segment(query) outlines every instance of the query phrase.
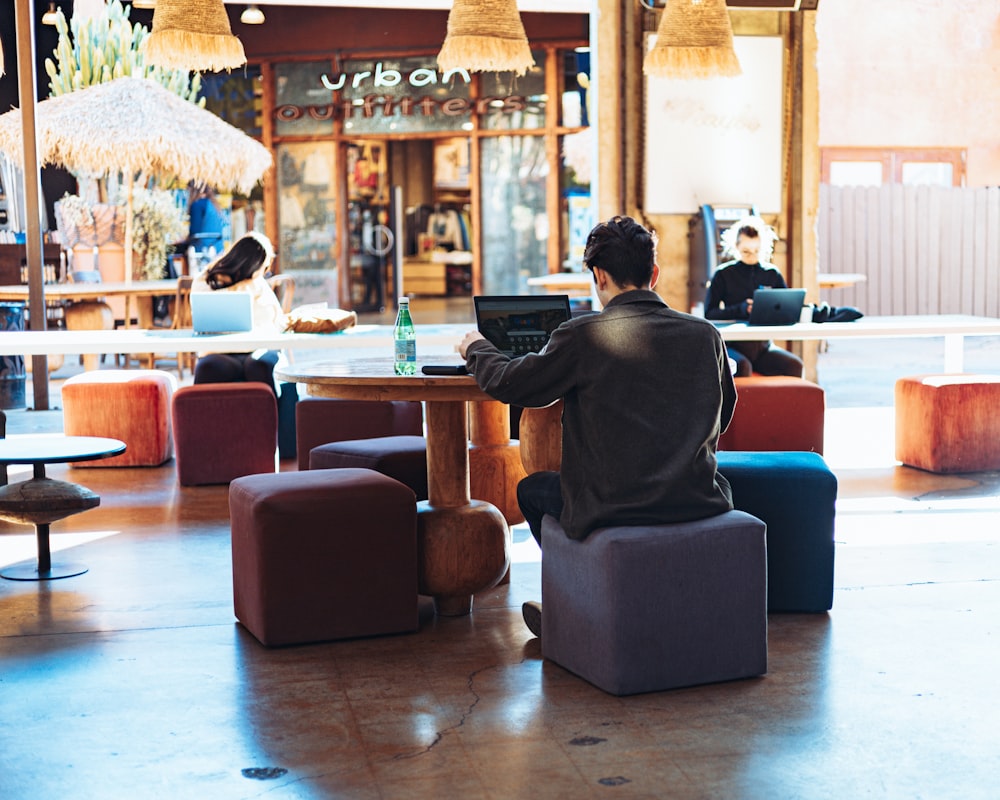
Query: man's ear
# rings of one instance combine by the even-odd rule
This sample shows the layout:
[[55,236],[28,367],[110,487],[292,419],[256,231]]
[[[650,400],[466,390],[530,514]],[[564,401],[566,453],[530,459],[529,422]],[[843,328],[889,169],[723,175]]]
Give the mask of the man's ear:
[[654,289],[659,279],[660,274],[660,270],[658,265],[654,263],[651,275],[650,282],[650,289]]
[[598,289],[605,290],[607,287],[609,279],[607,272],[600,268],[595,266],[592,269],[594,276],[595,283]]

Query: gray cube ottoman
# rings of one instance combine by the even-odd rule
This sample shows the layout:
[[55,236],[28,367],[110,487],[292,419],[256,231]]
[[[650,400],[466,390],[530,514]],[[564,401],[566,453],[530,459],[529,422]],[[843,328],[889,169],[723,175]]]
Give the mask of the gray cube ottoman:
[[706,519],[684,523],[599,529],[582,541],[570,540],[552,516],[542,519],[542,655],[611,694],[625,695],[761,675],[767,670],[767,641],[765,525],[745,512],[732,511]]

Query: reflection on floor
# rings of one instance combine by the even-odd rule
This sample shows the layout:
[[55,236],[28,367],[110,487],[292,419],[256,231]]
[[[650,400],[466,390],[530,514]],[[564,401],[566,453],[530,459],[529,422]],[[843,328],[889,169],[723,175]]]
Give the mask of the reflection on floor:
[[[522,525],[517,528],[512,583],[479,594],[470,618],[433,618],[426,607],[417,634],[267,650],[233,621],[226,488],[179,488],[172,462],[158,469],[49,468],[51,476],[80,482],[101,494],[101,507],[53,525],[53,546],[90,567],[85,575],[45,584],[0,582],[0,798],[542,798],[546,797],[795,798],[994,798],[1000,757],[998,657],[1000,614],[1000,473],[940,477],[899,466],[892,460],[892,409],[830,408],[827,456],[840,481],[835,602],[829,615],[772,615],[769,621],[769,673],[762,678],[626,698],[611,697],[540,657],[539,644],[520,623],[520,603],[539,596],[540,555]],[[27,528],[0,523],[0,564],[33,557],[34,541]],[[58,412],[9,412],[11,433],[58,426]]]

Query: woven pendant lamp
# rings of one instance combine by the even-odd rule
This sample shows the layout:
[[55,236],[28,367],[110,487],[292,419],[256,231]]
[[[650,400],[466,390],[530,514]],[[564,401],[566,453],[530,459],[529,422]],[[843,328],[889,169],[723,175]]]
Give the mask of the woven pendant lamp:
[[446,37],[437,59],[439,68],[444,71],[463,68],[471,72],[493,71],[498,72],[511,72],[522,75],[535,64],[515,0],[455,0],[448,18]]
[[239,67],[247,63],[242,43],[232,33],[228,17],[222,0],[158,0],[154,11],[151,34],[146,41],[145,49],[147,64],[180,70],[215,71]]
[[659,24],[655,46],[646,55],[643,68],[644,73],[651,76],[681,79],[697,79],[740,76],[742,71],[733,46],[733,33],[725,0],[668,0]]

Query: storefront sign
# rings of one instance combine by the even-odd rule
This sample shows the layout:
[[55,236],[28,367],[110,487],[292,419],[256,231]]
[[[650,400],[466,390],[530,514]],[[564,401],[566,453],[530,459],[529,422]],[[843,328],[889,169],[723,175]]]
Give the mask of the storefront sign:
[[[308,117],[316,120],[349,119],[357,117],[368,119],[378,116],[391,117],[396,115],[429,117],[439,114],[450,117],[496,113],[510,114],[527,110],[528,99],[522,95],[492,96],[471,100],[466,97],[449,97],[438,99],[425,95],[368,92],[362,96],[344,97],[339,102],[316,105],[283,104],[274,108],[275,119],[288,122]],[[439,75],[435,69],[419,68],[406,72],[391,68],[385,68],[382,62],[375,62],[373,70],[337,74],[332,80],[326,73],[320,76],[319,81],[326,89],[351,94],[350,90],[390,89],[400,87],[397,91],[405,91],[407,86],[417,89],[460,81],[466,85],[472,82],[470,74],[464,69],[451,70]]]
[[317,120],[327,120],[339,117],[349,119],[357,115],[366,118],[372,118],[378,113],[385,117],[390,117],[398,113],[404,116],[422,115],[426,117],[440,113],[446,116],[460,116],[472,113],[481,115],[488,113],[513,113],[527,109],[527,100],[524,96],[486,97],[473,101],[463,98],[451,98],[439,100],[426,96],[421,97],[378,95],[370,94],[359,100],[344,100],[337,104],[309,105],[281,105],[274,110],[275,117],[283,121],[292,121],[308,116]]

